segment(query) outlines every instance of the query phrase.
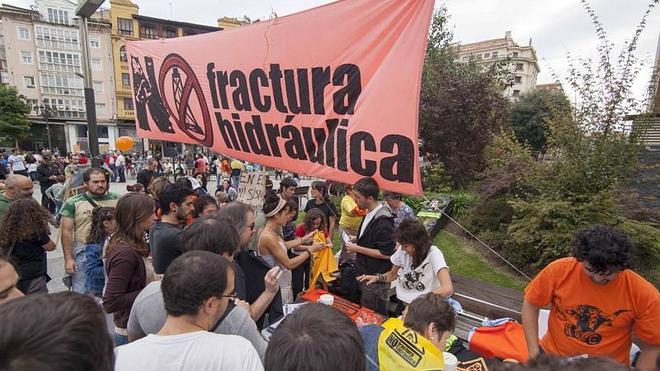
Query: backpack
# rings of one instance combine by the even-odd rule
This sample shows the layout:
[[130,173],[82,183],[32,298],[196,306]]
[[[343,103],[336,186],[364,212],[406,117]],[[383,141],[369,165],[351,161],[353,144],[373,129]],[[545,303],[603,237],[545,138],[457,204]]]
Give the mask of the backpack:
[[337,280],[335,280],[333,284],[329,286],[329,291],[347,299],[355,303],[360,303],[360,299],[361,293],[359,287],[359,283],[356,278],[357,276],[357,269],[355,263],[349,260],[339,265],[339,269],[340,275]]

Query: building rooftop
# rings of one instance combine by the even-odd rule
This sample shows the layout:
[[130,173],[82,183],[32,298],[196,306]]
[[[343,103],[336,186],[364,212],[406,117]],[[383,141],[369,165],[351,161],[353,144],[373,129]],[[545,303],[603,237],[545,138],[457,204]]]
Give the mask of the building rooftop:
[[215,26],[202,25],[179,21],[165,19],[159,18],[140,15],[133,15],[134,19],[148,22],[152,22],[158,24],[164,24],[181,27],[198,29],[208,31],[218,31],[223,29]]

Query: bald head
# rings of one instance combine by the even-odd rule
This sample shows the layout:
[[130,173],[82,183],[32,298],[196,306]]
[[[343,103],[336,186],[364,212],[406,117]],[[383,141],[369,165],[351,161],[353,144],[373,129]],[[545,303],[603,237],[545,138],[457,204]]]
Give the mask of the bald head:
[[33,184],[30,178],[26,177],[26,176],[14,174],[9,176],[5,182],[5,195],[8,199],[13,200],[32,197],[33,191]]

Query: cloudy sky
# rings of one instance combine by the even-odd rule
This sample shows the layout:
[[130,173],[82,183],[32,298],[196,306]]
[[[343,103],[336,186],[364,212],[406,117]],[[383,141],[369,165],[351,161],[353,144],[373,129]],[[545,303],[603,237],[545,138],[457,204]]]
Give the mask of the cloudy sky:
[[[533,0],[436,0],[436,6],[443,4],[447,6],[451,19],[455,40],[464,43],[502,37],[507,30],[512,31],[513,38],[520,44],[528,44],[530,37],[540,59],[541,72],[537,83],[551,82],[550,69],[561,75],[565,73],[566,53],[583,56],[592,56],[596,43],[592,25],[579,0],[555,0],[551,1]],[[132,0],[140,6],[140,14],[216,26],[218,17],[242,17],[246,15],[252,19],[267,19],[273,11],[280,17],[331,2],[328,0]],[[631,38],[634,28],[638,23],[650,0],[592,0],[592,5],[604,24],[611,39],[619,47],[624,40]],[[648,61],[647,66],[636,85],[636,89],[641,97],[650,74],[660,34],[660,8],[655,7],[648,21],[648,26],[642,36],[638,56]],[[16,4],[26,4],[32,0],[0,0]],[[109,6],[108,0],[104,6]]]

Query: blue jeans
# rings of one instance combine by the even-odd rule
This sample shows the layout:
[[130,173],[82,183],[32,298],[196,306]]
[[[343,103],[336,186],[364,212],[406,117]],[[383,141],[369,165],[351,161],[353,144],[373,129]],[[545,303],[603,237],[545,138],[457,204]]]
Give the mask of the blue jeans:
[[113,332],[113,340],[115,347],[128,344],[128,337],[124,335],[119,334],[115,332]]
[[86,287],[86,281],[87,279],[85,271],[85,245],[79,244],[78,242],[74,242],[73,251],[75,262],[75,266],[76,272],[72,276],[72,291],[78,293],[84,294],[87,292]]

